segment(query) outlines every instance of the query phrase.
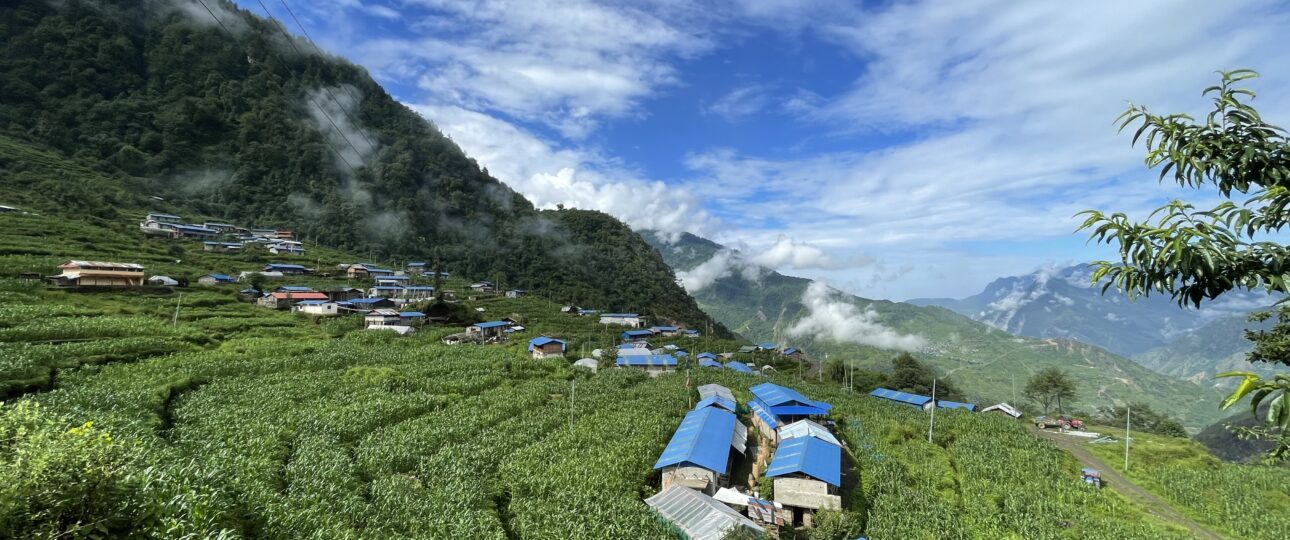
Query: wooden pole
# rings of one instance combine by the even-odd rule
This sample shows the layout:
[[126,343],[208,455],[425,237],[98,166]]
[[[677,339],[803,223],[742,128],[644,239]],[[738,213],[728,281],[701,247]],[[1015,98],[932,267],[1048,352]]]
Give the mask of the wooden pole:
[[931,404],[932,404],[931,413],[929,420],[928,439],[928,444],[932,443],[933,433],[934,419],[936,407],[936,391],[937,379],[933,379],[932,399]]

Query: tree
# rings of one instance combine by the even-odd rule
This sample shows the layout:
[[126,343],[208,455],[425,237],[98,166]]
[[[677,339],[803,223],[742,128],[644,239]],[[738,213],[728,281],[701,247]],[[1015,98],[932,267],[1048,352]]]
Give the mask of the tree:
[[1023,390],[1023,394],[1030,399],[1041,405],[1045,413],[1051,412],[1054,402],[1059,413],[1063,412],[1062,401],[1068,401],[1074,397],[1076,392],[1076,384],[1067,372],[1057,367],[1049,367],[1038,372],[1029,380]]
[[[1290,254],[1284,245],[1266,239],[1290,225],[1290,141],[1285,130],[1265,122],[1249,103],[1256,94],[1237,85],[1259,75],[1247,69],[1221,73],[1221,82],[1201,92],[1213,98],[1214,108],[1201,123],[1184,114],[1157,115],[1132,104],[1120,118],[1121,131],[1137,123],[1132,144],[1145,140],[1147,168],[1160,168],[1159,179],[1169,178],[1185,188],[1213,188],[1224,201],[1205,211],[1177,199],[1157,209],[1146,222],[1133,222],[1122,212],[1107,214],[1092,209],[1081,213],[1086,219],[1078,230],[1087,230],[1097,243],[1118,244],[1120,261],[1098,261],[1091,282],[1103,282],[1103,294],[1112,287],[1130,297],[1166,294],[1183,306],[1195,306],[1235,289],[1286,293],[1290,270]],[[1266,380],[1250,372],[1227,372],[1216,377],[1239,377],[1243,379],[1221,405],[1225,410],[1251,395],[1251,410],[1256,416],[1260,402],[1269,401],[1266,435],[1278,441],[1269,457],[1280,460],[1290,459],[1290,377],[1280,374]],[[1283,354],[1290,339],[1290,312],[1282,306],[1278,324],[1270,331],[1247,333],[1256,346],[1249,360],[1290,365],[1290,356]],[[1239,204],[1231,199],[1246,196]]]
[[933,382],[935,379],[935,389],[936,399],[955,400],[964,400],[964,395],[948,377],[940,376],[930,367],[923,364],[908,353],[902,353],[892,360],[893,373],[889,381],[892,388],[898,390],[923,395],[931,395],[933,391]]

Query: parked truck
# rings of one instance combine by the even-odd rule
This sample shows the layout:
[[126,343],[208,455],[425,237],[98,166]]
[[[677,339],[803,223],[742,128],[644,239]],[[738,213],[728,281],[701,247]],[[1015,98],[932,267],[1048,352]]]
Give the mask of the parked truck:
[[1085,427],[1083,421],[1069,416],[1062,415],[1060,416],[1040,416],[1035,418],[1034,422],[1037,428],[1042,429],[1056,428],[1081,430]]

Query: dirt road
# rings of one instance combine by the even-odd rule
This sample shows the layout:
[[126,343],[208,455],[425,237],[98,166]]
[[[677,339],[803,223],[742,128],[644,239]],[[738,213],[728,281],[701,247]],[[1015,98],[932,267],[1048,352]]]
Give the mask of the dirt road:
[[1152,514],[1168,522],[1184,526],[1191,531],[1195,537],[1207,540],[1220,540],[1224,538],[1179,512],[1168,503],[1135,484],[1083,447],[1083,440],[1054,431],[1037,429],[1032,426],[1031,431],[1037,436],[1051,441],[1061,448],[1070,452],[1082,465],[1099,470],[1108,487],[1117,491]]

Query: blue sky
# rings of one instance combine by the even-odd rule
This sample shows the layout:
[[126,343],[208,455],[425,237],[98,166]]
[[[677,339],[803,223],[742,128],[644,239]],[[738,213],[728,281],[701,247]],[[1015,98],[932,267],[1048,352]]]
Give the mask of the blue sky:
[[[1254,83],[1260,108],[1273,123],[1290,124],[1290,55],[1286,54],[1290,6],[1268,1],[1010,2],[1005,1],[877,3],[777,0],[591,2],[582,0],[318,0],[287,2],[322,48],[363,66],[398,99],[435,123],[496,176],[544,207],[559,204],[607,211],[639,229],[697,233],[741,250],[747,258],[788,273],[821,279],[863,297],[895,299],[974,294],[993,278],[1112,255],[1074,235],[1075,213],[1088,207],[1142,215],[1170,197],[1207,198],[1161,184],[1111,123],[1130,100],[1164,111],[1203,112],[1208,105],[1198,92],[1215,81],[1215,69],[1254,68],[1265,75]],[[738,268],[715,260],[706,274],[685,276],[691,288]],[[273,15],[299,33],[279,0],[264,0]],[[237,0],[242,7],[264,16],[259,0]]]

